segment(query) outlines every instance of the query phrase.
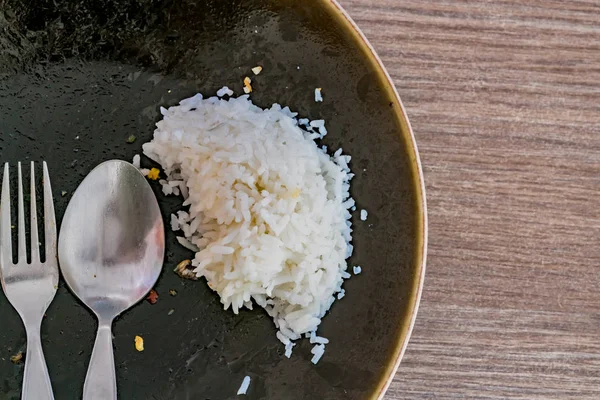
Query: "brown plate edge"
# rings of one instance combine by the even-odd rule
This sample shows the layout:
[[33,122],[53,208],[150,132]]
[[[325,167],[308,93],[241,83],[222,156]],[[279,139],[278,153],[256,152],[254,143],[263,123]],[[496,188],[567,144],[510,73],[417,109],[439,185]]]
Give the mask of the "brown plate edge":
[[419,229],[420,235],[417,242],[421,250],[416,259],[417,269],[417,275],[414,281],[411,296],[412,300],[407,318],[403,322],[404,328],[401,332],[392,360],[388,366],[383,379],[378,385],[371,399],[382,400],[394,377],[406,350],[415,322],[422,294],[426,267],[428,231],[427,207],[424,180],[421,162],[414,134],[398,92],[388,72],[371,44],[361,30],[337,0],[324,0],[324,4],[328,7],[334,16],[339,18],[340,22],[352,32],[355,40],[367,58],[379,73],[378,77],[382,85],[394,101],[393,108],[402,132],[406,132],[409,134],[402,134],[403,138],[407,143],[407,149],[412,152],[413,178],[413,183],[417,189],[417,199],[418,211],[421,216]]

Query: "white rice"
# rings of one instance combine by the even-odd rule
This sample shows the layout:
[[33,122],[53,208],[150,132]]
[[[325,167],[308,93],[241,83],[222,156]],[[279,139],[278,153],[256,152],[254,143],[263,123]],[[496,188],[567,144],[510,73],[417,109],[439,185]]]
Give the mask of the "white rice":
[[[318,137],[320,138],[324,137],[327,133],[327,131],[325,127],[325,121],[323,120],[313,120],[315,121],[311,121],[309,125],[311,128],[315,128],[319,129],[320,136]],[[341,154],[341,149],[338,149],[339,153],[335,152],[337,153],[333,156],[338,158]],[[348,157],[350,156],[346,156],[344,157]]]
[[171,214],[170,220],[170,224],[172,231],[176,231],[180,230],[180,223],[178,218],[175,214]]
[[325,351],[325,345],[323,344],[318,344],[312,348],[311,352],[313,355],[311,361],[313,364],[317,364],[323,355]]
[[288,342],[285,346],[285,355],[288,359],[289,358],[291,357],[293,348],[295,345],[293,342],[289,341]]
[[359,266],[355,266],[354,265],[353,270],[354,275],[357,275],[361,273],[362,272],[362,268]]
[[309,340],[311,344],[316,344],[314,343],[321,344],[328,344],[329,342],[329,340],[323,337],[317,336],[316,335],[316,334],[313,330],[310,335]]
[[244,395],[246,394],[250,384],[251,379],[250,376],[245,376],[240,387],[237,392],[237,395]]
[[183,237],[179,236],[177,238],[179,244],[188,249],[195,252],[199,251],[199,248],[187,239]]
[[366,221],[368,216],[368,214],[367,210],[363,209],[362,209],[360,213],[360,218],[362,221]]
[[225,308],[237,313],[243,307],[252,308],[253,301],[264,308],[278,328],[277,337],[286,347],[285,355],[290,357],[295,341],[303,334],[315,335],[318,339],[313,359],[315,363],[322,357],[327,339],[318,337],[315,333],[321,321],[335,300],[344,297],[343,280],[350,277],[346,260],[352,253],[350,211],[355,202],[348,197],[351,174],[348,165],[351,157],[342,155],[341,148],[331,157],[313,141],[327,133],[323,120],[312,121],[301,120],[306,129],[300,128],[295,113],[276,104],[265,110],[255,106],[246,95],[226,100],[215,97],[205,99],[199,94],[168,109],[160,108],[164,119],[158,123],[152,141],[143,145],[144,154],[162,165],[167,178],[163,185],[164,192],[180,193],[189,209],[171,216],[170,227],[183,233],[178,242],[197,253],[192,262],[196,276],[205,278],[210,288],[218,293]]
[[217,96],[220,97],[224,97],[225,95],[230,96],[232,96],[234,93],[231,89],[226,86],[224,86],[216,92]]
[[320,88],[316,88],[315,91],[315,102],[321,102],[323,101],[322,92],[321,94],[322,89]]

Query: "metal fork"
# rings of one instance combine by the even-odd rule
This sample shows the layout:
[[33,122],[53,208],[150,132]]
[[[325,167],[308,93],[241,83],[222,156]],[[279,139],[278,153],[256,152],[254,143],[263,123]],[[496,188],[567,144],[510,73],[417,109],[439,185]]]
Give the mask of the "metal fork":
[[1,211],[0,230],[0,266],[2,287],[7,298],[19,314],[25,327],[27,336],[27,348],[21,400],[50,400],[54,399],[50,380],[41,344],[40,330],[43,317],[56,292],[59,278],[57,255],[57,239],[55,215],[50,181],[46,162],[43,163],[44,220],[46,260],[41,262],[40,257],[37,221],[34,163],[31,163],[30,215],[31,247],[31,263],[27,263],[27,258],[21,165],[19,161],[18,171],[18,262],[13,264],[12,249],[9,166],[5,163],[0,207]]

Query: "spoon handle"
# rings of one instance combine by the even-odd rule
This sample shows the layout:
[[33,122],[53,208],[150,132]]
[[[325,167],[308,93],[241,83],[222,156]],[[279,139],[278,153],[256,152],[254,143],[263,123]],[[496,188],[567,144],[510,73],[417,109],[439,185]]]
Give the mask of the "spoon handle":
[[104,321],[100,320],[96,339],[85,381],[83,393],[83,400],[117,400],[117,395],[116,379],[111,329],[112,321]]
[[27,352],[25,362],[25,367],[22,394],[22,400],[53,400],[54,398],[47,368],[43,353],[39,331],[39,328],[27,328]]

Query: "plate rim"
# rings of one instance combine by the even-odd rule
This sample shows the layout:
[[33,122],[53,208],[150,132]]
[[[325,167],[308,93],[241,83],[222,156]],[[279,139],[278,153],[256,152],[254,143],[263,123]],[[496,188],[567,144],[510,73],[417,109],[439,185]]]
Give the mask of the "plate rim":
[[394,83],[392,79],[375,49],[353,19],[337,0],[322,0],[339,22],[352,33],[357,44],[378,72],[380,80],[384,83],[383,87],[394,101],[392,108],[400,126],[405,129],[400,129],[400,134],[405,141],[410,154],[414,185],[416,189],[417,203],[421,217],[419,221],[417,244],[421,249],[416,259],[416,275],[413,280],[413,285],[407,318],[403,322],[405,327],[400,332],[392,360],[387,366],[382,379],[377,385],[376,389],[369,399],[374,400],[382,400],[394,378],[407,348],[415,323],[422,295],[426,268],[428,237],[428,215],[423,171],[415,136],[404,106]]

